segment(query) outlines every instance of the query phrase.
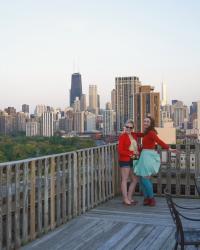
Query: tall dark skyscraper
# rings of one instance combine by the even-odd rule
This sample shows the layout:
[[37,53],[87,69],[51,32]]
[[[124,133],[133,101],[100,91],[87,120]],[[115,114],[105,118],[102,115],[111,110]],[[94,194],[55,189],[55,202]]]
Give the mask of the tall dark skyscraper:
[[72,74],[71,81],[70,99],[70,106],[72,106],[76,97],[79,97],[79,101],[82,95],[82,85],[81,74],[77,73],[73,73],[75,74]]

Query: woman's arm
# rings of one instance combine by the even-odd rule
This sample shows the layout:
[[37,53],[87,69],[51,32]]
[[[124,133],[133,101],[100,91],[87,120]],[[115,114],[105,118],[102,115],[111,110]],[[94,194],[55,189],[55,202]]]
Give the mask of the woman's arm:
[[164,149],[165,149],[169,150],[169,146],[164,142],[160,139],[154,131],[152,131],[151,134],[153,137],[153,138],[158,145],[159,145]]
[[137,135],[135,136],[142,138],[140,137],[144,137],[144,133],[140,132],[133,132],[133,134]]
[[129,156],[130,157],[134,155],[134,152],[129,150],[124,147],[125,143],[125,139],[126,139],[122,134],[119,139],[118,149],[118,153],[125,156]]

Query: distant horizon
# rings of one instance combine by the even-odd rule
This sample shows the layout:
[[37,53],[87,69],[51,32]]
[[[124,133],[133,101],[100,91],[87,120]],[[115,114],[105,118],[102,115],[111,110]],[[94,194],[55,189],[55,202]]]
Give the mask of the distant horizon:
[[88,93],[88,85],[93,84],[98,85],[98,92],[101,97],[101,107],[104,107],[105,103],[110,100],[110,92],[115,86],[115,76],[137,76],[144,85],[151,85],[155,87],[155,91],[161,92],[161,82],[166,83],[168,90],[168,100],[177,99],[182,101],[188,106],[194,101],[200,100],[200,33],[198,32],[200,24],[200,1],[196,0],[190,1],[175,1],[171,0],[165,1],[155,0],[149,1],[145,0],[137,1],[128,0],[124,1],[115,0],[105,1],[80,0],[74,1],[24,1],[20,0],[15,2],[2,1],[0,11],[0,27],[1,31],[0,50],[0,82],[1,86],[0,99],[0,107],[14,106],[19,109],[22,102],[28,104],[32,107],[40,103],[63,108],[69,106],[69,90],[71,86],[71,74],[78,71],[82,74],[83,93]]

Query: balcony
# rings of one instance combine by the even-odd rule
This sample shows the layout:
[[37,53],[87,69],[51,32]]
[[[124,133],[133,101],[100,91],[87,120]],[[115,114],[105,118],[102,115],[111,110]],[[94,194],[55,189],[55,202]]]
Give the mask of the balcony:
[[[125,207],[121,204],[119,185],[120,179],[117,156],[117,144],[110,144],[104,146],[55,155],[14,162],[0,163],[0,185],[1,189],[0,210],[0,234],[2,239],[0,243],[0,249],[17,249],[24,245],[24,249],[143,249],[150,248],[148,243],[152,240],[151,249],[172,249],[174,242],[174,232],[175,228],[171,219],[163,195],[165,186],[173,194],[177,196],[177,201],[181,204],[195,206],[199,201],[194,185],[193,178],[200,173],[200,145],[176,145],[181,154],[176,157],[165,151],[159,151],[162,159],[161,169],[158,175],[153,178],[154,190],[158,197],[158,205],[154,208],[144,207],[140,204],[134,207]],[[139,187],[136,188],[137,199],[141,201]],[[192,212],[193,217],[199,215]],[[194,225],[187,226],[196,227]]]

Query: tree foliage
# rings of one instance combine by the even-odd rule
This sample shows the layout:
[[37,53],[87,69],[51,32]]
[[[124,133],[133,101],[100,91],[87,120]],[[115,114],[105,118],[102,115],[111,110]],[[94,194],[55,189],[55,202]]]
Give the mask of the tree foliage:
[[12,161],[42,156],[47,155],[72,151],[76,150],[95,146],[95,142],[91,139],[80,138],[76,137],[70,138],[64,138],[55,136],[50,138],[46,137],[28,137],[19,135],[19,136],[12,137],[4,136],[0,136],[0,162]]

